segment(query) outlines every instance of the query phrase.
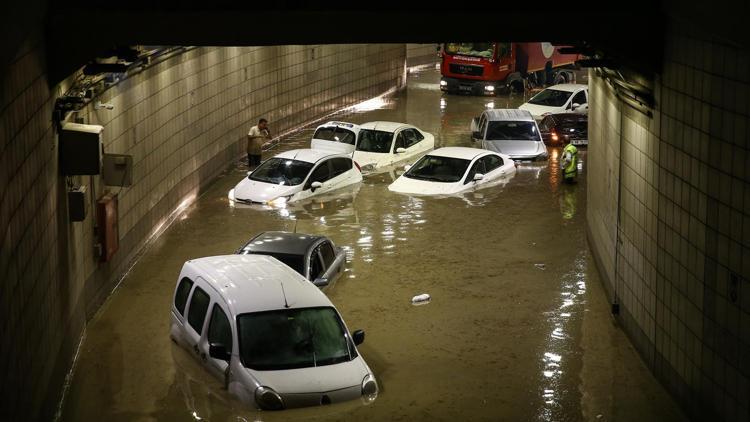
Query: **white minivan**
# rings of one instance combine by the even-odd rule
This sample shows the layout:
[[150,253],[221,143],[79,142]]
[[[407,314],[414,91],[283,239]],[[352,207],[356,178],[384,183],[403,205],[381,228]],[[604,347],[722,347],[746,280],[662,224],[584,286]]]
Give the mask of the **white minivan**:
[[230,393],[244,403],[266,410],[276,410],[333,403],[360,398],[367,404],[377,398],[378,386],[372,372],[356,348],[364,339],[364,332],[360,330],[350,333],[339,313],[325,295],[315,286],[291,268],[272,257],[263,255],[227,255],[194,259],[184,263],[177,283],[172,303],[170,337],[179,345],[188,350],[205,369],[222,381]]

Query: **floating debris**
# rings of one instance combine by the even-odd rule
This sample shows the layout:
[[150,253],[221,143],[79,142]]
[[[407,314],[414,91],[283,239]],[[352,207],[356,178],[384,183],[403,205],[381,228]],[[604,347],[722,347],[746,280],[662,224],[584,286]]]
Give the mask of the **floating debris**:
[[412,304],[417,305],[422,305],[427,304],[431,300],[431,296],[429,294],[423,293],[425,294],[420,294],[413,297],[411,301],[412,301]]
[[539,263],[538,264],[534,264],[535,267],[542,270],[545,270],[546,267],[545,264]]

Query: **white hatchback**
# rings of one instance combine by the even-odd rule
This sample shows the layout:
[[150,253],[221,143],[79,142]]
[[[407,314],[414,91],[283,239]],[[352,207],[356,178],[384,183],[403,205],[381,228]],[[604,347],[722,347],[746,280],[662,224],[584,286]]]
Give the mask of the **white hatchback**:
[[412,194],[435,195],[445,195],[454,194],[490,186],[495,182],[511,176],[516,172],[515,162],[507,155],[477,148],[457,147],[445,147],[434,150],[420,159],[413,165],[407,166],[408,170],[387,188],[391,191]]
[[318,288],[296,272],[272,257],[261,255],[229,255],[195,259],[185,262],[178,280],[172,304],[170,336],[176,343],[190,352],[205,369],[223,382],[230,393],[246,404],[267,410],[275,410],[340,402],[362,397],[366,404],[376,399],[378,385],[369,367],[359,353],[356,346],[364,340],[364,332],[360,330],[350,333],[334,306]]
[[324,150],[298,149],[281,153],[265,161],[234,187],[229,193],[229,200],[250,204],[282,205],[288,202],[293,202],[330,192],[362,182],[362,175],[358,167],[352,160],[350,155],[332,153]]
[[519,109],[529,111],[536,120],[541,120],[545,115],[550,114],[573,112],[588,114],[588,86],[584,84],[559,84],[547,88],[541,91],[519,107]]
[[356,150],[353,155],[354,160],[361,166],[363,172],[370,172],[405,161],[414,159],[435,147],[434,135],[424,132],[414,126],[403,123],[377,121],[365,123],[360,126],[357,139]]

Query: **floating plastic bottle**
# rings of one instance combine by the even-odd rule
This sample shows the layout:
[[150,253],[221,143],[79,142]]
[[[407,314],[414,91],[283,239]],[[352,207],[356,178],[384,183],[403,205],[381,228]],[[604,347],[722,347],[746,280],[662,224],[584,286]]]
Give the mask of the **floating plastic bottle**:
[[423,293],[425,294],[420,294],[413,297],[412,300],[412,304],[418,305],[425,304],[430,301],[431,298],[429,294]]

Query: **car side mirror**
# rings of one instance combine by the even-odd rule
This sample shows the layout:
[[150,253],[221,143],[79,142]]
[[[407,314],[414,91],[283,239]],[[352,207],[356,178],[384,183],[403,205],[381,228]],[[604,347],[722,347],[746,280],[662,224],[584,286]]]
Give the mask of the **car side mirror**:
[[212,358],[229,362],[231,358],[231,353],[226,350],[226,345],[219,343],[211,343],[209,346],[209,354],[211,358]]
[[318,181],[315,181],[311,183],[311,191],[313,191],[313,192],[317,189],[323,186],[322,182]]
[[398,147],[400,148],[397,148],[395,152],[398,153],[402,153],[406,152],[406,149],[402,147]]
[[473,180],[475,181],[479,181],[483,180],[484,176],[484,175],[480,173],[476,173],[474,176]]
[[365,331],[360,329],[355,331],[352,334],[352,338],[355,344],[355,345],[359,345],[363,343],[365,339]]
[[320,288],[327,286],[329,283],[329,279],[325,277],[317,277],[313,282],[314,285]]
[[572,106],[572,110],[574,110],[579,107],[580,107],[580,104],[578,103],[573,103]]

